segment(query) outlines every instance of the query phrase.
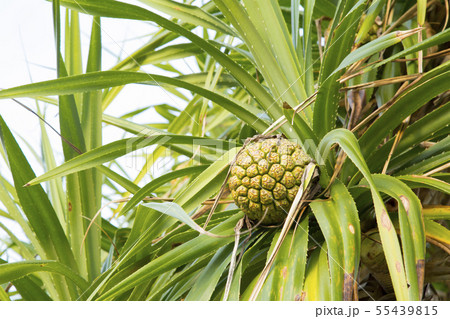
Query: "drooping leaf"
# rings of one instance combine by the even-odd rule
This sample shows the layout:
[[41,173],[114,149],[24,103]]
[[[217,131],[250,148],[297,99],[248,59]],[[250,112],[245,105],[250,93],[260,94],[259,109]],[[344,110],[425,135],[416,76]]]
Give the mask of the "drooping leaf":
[[358,274],[359,258],[359,254],[361,243],[361,235],[359,218],[355,204],[349,192],[341,182],[337,181],[331,186],[330,199],[325,201],[314,201],[310,205],[318,221],[327,243],[331,278],[331,297],[336,300],[353,300],[353,286]]
[[82,278],[67,266],[61,263],[54,261],[38,260],[40,261],[26,261],[2,264],[0,264],[0,283],[3,283],[16,280],[24,277],[34,272],[46,271],[47,272],[54,272],[62,275],[74,282],[79,288],[83,290],[87,288],[88,283]]
[[323,157],[326,158],[329,153],[331,146],[337,142],[349,158],[360,171],[366,179],[369,185],[375,210],[378,227],[383,245],[386,259],[393,283],[394,288],[397,300],[407,300],[409,295],[401,251],[397,235],[388,214],[378,189],[367,166],[356,138],[351,132],[345,129],[335,129],[327,134],[322,140],[318,148]]
[[[165,83],[190,90],[207,98],[217,103],[245,121],[259,131],[264,131],[268,126],[257,114],[255,108],[246,105],[238,101],[230,99],[220,93],[208,90],[199,86],[178,79],[160,75],[140,72],[122,71],[104,71],[102,72],[92,72],[85,74],[68,77],[64,77],[59,79],[25,85],[0,91],[0,98],[30,97],[34,97],[38,95],[53,95],[58,94],[64,96],[79,92],[86,92],[123,85],[131,83],[139,83],[159,86]],[[69,139],[82,151],[84,148],[84,142],[73,139]]]

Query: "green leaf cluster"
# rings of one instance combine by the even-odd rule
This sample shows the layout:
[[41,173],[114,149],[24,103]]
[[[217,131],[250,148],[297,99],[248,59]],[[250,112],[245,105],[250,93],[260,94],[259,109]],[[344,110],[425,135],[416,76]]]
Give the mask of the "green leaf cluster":
[[[444,1],[399,1],[327,0],[299,1],[213,0],[197,6],[192,1],[142,0],[140,6],[113,0],[52,0],[57,72],[56,79],[0,90],[0,99],[34,98],[39,116],[41,144],[32,150],[45,173],[36,176],[11,123],[6,123],[0,115],[1,155],[9,171],[0,173],[0,217],[16,222],[28,240],[21,239],[0,222],[7,237],[0,240],[24,260],[17,262],[0,259],[0,299],[54,300],[419,300],[450,295],[448,254],[450,250],[449,203],[450,63],[447,58],[450,33],[446,18],[437,12],[445,10]],[[320,170],[320,193],[302,209],[302,214],[286,234],[277,229],[250,226],[243,222],[244,214],[232,203],[226,185],[229,167],[248,137],[277,132],[298,143],[313,157]],[[146,43],[108,70],[102,69],[102,21],[106,18],[135,20],[156,25],[154,33],[145,36]],[[161,87],[171,99],[162,105],[146,101],[147,107],[129,106],[122,116],[109,116],[107,110],[125,86],[134,84]],[[49,137],[42,106],[57,109],[64,161],[58,162]],[[92,23],[86,63],[82,61],[80,15],[90,16]],[[104,130],[110,126],[123,131],[124,138],[103,144]],[[122,160],[142,157],[143,161],[132,178]],[[183,73],[174,61],[187,58],[200,72]],[[163,120],[142,122],[142,112],[151,109]],[[145,72],[147,65],[173,76]],[[109,209],[113,216],[106,220],[104,210]],[[430,296],[430,285],[440,292]],[[4,293],[10,282],[16,289]],[[272,265],[268,258],[276,250]],[[448,288],[435,284],[444,281]]]

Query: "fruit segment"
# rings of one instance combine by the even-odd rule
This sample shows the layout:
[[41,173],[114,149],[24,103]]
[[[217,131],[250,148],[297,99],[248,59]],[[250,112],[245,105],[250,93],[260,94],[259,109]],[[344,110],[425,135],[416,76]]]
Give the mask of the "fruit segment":
[[251,219],[265,225],[279,224],[285,220],[291,205],[299,189],[304,167],[313,160],[303,151],[299,145],[284,138],[268,138],[254,141],[243,148],[231,169],[231,173],[228,183],[233,198],[237,206]]

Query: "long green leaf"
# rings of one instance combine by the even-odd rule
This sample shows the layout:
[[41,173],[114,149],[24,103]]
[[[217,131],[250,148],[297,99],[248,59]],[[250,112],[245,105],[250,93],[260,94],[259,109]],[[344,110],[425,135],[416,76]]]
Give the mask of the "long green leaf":
[[210,300],[212,294],[223,272],[230,262],[231,258],[231,254],[233,249],[233,244],[230,244],[221,248],[220,248],[208,264],[200,273],[198,278],[195,282],[192,288],[186,297],[185,301],[206,301]]
[[[92,170],[86,170],[67,178],[68,207],[71,212],[69,215],[69,222],[71,237],[74,249],[80,252],[77,256],[78,263],[80,270],[84,273],[85,268],[84,264],[86,264],[88,277],[92,280],[100,274],[101,263],[100,256],[100,241],[101,235],[99,225],[99,216],[93,225],[87,235],[85,249],[81,247],[82,239],[90,222],[100,207],[100,198],[96,198],[94,182],[94,175],[96,172]],[[74,95],[59,95],[59,117],[62,137],[63,136],[67,139],[62,141],[64,154],[66,161],[74,158],[81,152],[86,151],[86,145],[78,107]],[[55,81],[67,79],[67,74],[64,62],[60,56],[60,68],[58,76],[61,77]],[[86,253],[86,257],[84,259],[84,253]],[[99,190],[98,184],[96,189]]]
[[77,268],[71,248],[46,193],[40,185],[32,188],[24,188],[23,186],[26,181],[34,178],[35,176],[28,162],[3,119],[0,116],[0,127],[1,139],[8,156],[10,168],[12,173],[16,190],[23,210],[47,256],[45,257],[57,260],[71,268],[76,270]]
[[154,8],[183,21],[191,24],[200,26],[214,30],[223,33],[231,35],[236,36],[235,31],[220,19],[212,15],[200,8],[195,6],[169,0],[139,0],[142,2]]
[[[52,204],[58,217],[63,229],[67,229],[66,219],[67,207],[65,204],[65,194],[63,188],[62,181],[57,179],[49,182],[49,192]],[[42,150],[42,157],[45,164],[44,169],[48,170],[52,169],[57,166],[55,157],[54,153],[54,149],[52,146],[43,121],[40,121],[41,136]]]
[[324,159],[329,152],[331,147],[334,143],[338,143],[343,150],[363,175],[366,179],[370,187],[372,197],[378,226],[389,270],[392,280],[397,299],[400,300],[408,300],[408,290],[402,258],[401,250],[395,230],[387,212],[386,208],[375,184],[362,154],[356,137],[349,131],[345,129],[335,129],[327,134],[322,140],[318,148]]
[[[249,16],[249,23],[253,24],[269,50],[270,54],[266,51],[258,51],[256,37],[254,39],[248,38],[247,45],[252,52],[255,59],[259,56],[262,63],[261,70],[266,80],[273,77],[274,68],[267,64],[269,58],[275,59],[281,72],[285,76],[289,86],[284,86],[283,82],[274,82],[277,92],[277,96],[290,103],[296,104],[306,99],[307,95],[304,87],[305,83],[299,79],[304,71],[298,60],[297,55],[290,36],[279,5],[278,1],[272,0],[266,1],[265,5],[261,5],[259,1],[255,0],[244,0],[243,3]],[[290,100],[286,91],[292,91],[297,100]],[[246,35],[249,36],[250,29],[246,29]],[[234,5],[231,1],[227,1],[227,5]],[[241,19],[238,23],[244,23]],[[270,81],[276,81],[275,79]]]
[[[131,83],[139,83],[153,85],[160,85],[164,83],[187,89],[208,98],[237,116],[259,131],[264,131],[268,126],[257,114],[250,112],[255,109],[251,107],[235,100],[231,100],[221,93],[211,91],[196,85],[177,79],[159,75],[139,72],[121,71],[105,71],[103,72],[91,72],[86,74],[26,85],[6,90],[0,91],[0,98],[27,97],[33,97],[39,95],[63,95],[90,91],[123,85]],[[84,146],[82,142],[74,143],[76,141],[68,139],[80,149]]]
[[321,247],[314,250],[310,255],[306,271],[305,282],[301,297],[301,300],[310,301],[331,301],[331,285],[330,274],[328,266],[327,246],[325,242]]
[[396,177],[401,180],[407,184],[411,188],[428,188],[436,190],[444,193],[450,196],[450,184],[435,178],[427,176],[411,175],[402,175]]
[[206,256],[200,260],[191,264],[187,267],[181,271],[177,273],[164,285],[157,287],[155,287],[155,291],[150,291],[150,293],[146,300],[150,300],[155,301],[161,300],[163,295],[181,281],[186,278],[188,278],[193,275],[195,276],[199,271],[201,269],[205,267],[208,263],[210,256]]
[[394,60],[411,54],[440,44],[445,43],[450,41],[450,30],[449,28],[432,36],[404,50],[390,56],[377,63],[368,66],[364,69],[364,73],[369,71],[380,67],[381,66]]
[[185,190],[176,196],[174,201],[184,208],[185,211],[189,212],[218,191],[224,182],[228,171],[227,168],[238,152],[239,148],[234,148],[225,154],[205,170],[189,184]]
[[148,195],[159,187],[172,180],[184,176],[188,176],[192,174],[197,174],[205,170],[209,165],[203,165],[201,166],[195,166],[177,170],[166,174],[155,179],[150,182],[144,186],[137,192],[134,195],[121,210],[121,214],[126,214],[130,209],[138,204],[144,197]]
[[[410,166],[398,172],[398,174],[404,175],[413,174],[417,174],[419,175],[429,171],[435,168],[446,164],[450,162],[450,151],[449,150],[443,151],[437,154],[433,154],[426,158],[419,161],[413,161],[409,163]],[[427,153],[431,148],[421,153]],[[450,146],[447,145],[447,148],[450,148]]]
[[[301,1],[304,8],[303,19],[303,38],[304,64],[303,69],[305,81],[305,88],[309,97],[311,95],[314,93],[314,69],[313,64],[314,64],[312,56],[313,52],[312,45],[313,32],[312,23],[313,14],[316,4],[316,0],[310,0],[306,1]],[[300,31],[298,29],[294,31],[297,33]]]
[[422,284],[419,280],[423,280],[425,259],[425,233],[423,221],[421,214],[422,209],[418,198],[406,185],[395,178],[387,175],[373,175],[374,182],[380,191],[386,193],[397,200],[399,207],[399,212],[400,234],[402,241],[403,254],[409,287],[410,299],[419,300],[422,289]]
[[[307,258],[307,250],[309,229],[308,228],[308,218],[304,218],[297,226],[295,231],[290,231],[285,238],[283,243],[276,257],[272,268],[257,299],[265,301],[272,300],[288,300],[292,301],[300,299],[304,281]],[[272,246],[268,253],[269,256],[280,234],[279,231],[272,240]]]
[[[12,283],[19,293],[23,300],[30,301],[50,301],[52,300],[46,292],[32,279],[30,275],[26,277],[23,277],[19,279],[13,280]],[[0,264],[6,264],[7,262],[0,258]]]
[[208,233],[202,228],[185,212],[181,206],[174,202],[159,203],[155,203],[149,202],[151,203],[146,203],[141,205],[153,209],[165,215],[171,216],[171,217],[175,218],[188,226],[194,230],[198,231],[201,235],[202,234]]
[[422,214],[424,219],[443,220],[450,220],[450,206],[442,205],[431,205],[427,207],[422,209]]
[[275,101],[270,95],[249,73],[223,53],[215,46],[181,26],[152,12],[146,10],[140,7],[116,1],[104,0],[100,3],[86,0],[65,0],[60,3],[75,10],[79,10],[85,13],[100,16],[116,18],[129,19],[148,21],[154,21],[162,27],[185,37],[200,47],[216,59],[217,62],[224,66],[259,103],[274,118],[278,118],[281,113],[277,108],[271,108]]
[[[399,154],[423,141],[425,141],[433,137],[435,138],[439,137],[437,133],[441,127],[445,127],[446,124],[450,122],[450,102],[449,102],[426,115],[406,128],[401,140],[395,149],[393,164],[395,163],[395,155]],[[369,167],[373,171],[378,171],[384,164],[384,160],[388,155],[394,142],[395,137],[392,137],[389,141],[378,149],[367,161]]]
[[408,31],[399,31],[390,33],[382,36],[362,46],[348,54],[342,61],[333,73],[338,72],[343,69],[358,61],[371,56],[381,51],[402,41],[406,37],[415,34],[415,32],[410,30]]
[[360,27],[356,38],[355,43],[359,43],[368,36],[370,30],[373,28],[375,21],[376,18],[383,7],[386,1],[387,0],[375,0],[369,8],[366,15],[365,15]]
[[350,194],[344,185],[337,180],[331,187],[330,199],[326,201],[317,201],[310,204],[315,216],[318,221],[327,243],[331,276],[332,280],[331,289],[333,299],[342,300],[353,300],[353,286],[358,274],[359,258],[359,254],[361,243],[361,237],[360,224],[356,206]]
[[53,178],[67,175],[94,167],[122,156],[130,152],[155,144],[169,145],[174,144],[202,145],[206,144],[213,145],[218,145],[228,147],[231,143],[213,139],[179,135],[173,135],[156,133],[117,141],[110,143],[85,153],[64,163],[51,171],[45,173],[39,177],[28,181],[28,185],[34,185]]
[[[240,2],[235,0],[225,0],[223,1],[215,1],[215,3],[221,11],[239,32],[252,53],[261,72],[268,83],[272,94],[277,97],[281,95],[284,91],[280,91],[280,87],[289,88],[289,83],[285,75],[282,71],[273,54],[266,54],[272,51],[270,45],[264,35],[258,31],[258,27],[265,31],[264,23],[260,11],[251,10],[251,6],[247,11]],[[280,109],[276,106],[280,103],[275,103],[274,107],[270,106],[269,113],[277,118],[282,114]],[[297,102],[291,91],[287,89],[287,94],[282,98],[295,105]],[[252,15],[258,15],[260,21]],[[246,7],[252,3],[245,3]]]
[[430,220],[425,220],[424,219],[426,236],[433,239],[438,241],[448,246],[450,246],[450,230],[438,223],[434,221]]
[[314,117],[313,124],[314,132],[321,138],[335,127],[338,104],[339,89],[340,85],[338,81],[341,72],[333,73],[347,56],[350,52],[354,41],[355,32],[358,26],[358,23],[365,6],[365,1],[353,1],[341,1],[338,9],[336,13],[332,28],[333,32],[330,36],[327,45],[325,49],[323,62],[321,66],[319,81],[319,88],[314,108]]
[[61,263],[54,261],[38,260],[40,261],[25,261],[12,263],[0,264],[0,283],[3,283],[16,280],[24,277],[34,272],[39,272],[43,271],[50,272],[54,272],[62,275],[74,282],[79,288],[83,290],[88,287],[88,283],[69,267]]
[[179,44],[169,45],[157,50],[152,50],[146,51],[134,57],[126,63],[122,62],[123,63],[118,67],[112,69],[125,70],[132,70],[137,69],[136,64],[140,66],[151,64],[154,65],[164,62],[168,62],[172,60],[182,59],[188,57],[197,55],[203,52],[197,45],[190,43],[183,43]]
[[154,260],[129,276],[106,292],[99,296],[98,300],[110,300],[121,293],[130,289],[143,280],[148,280],[171,269],[175,268],[195,259],[205,254],[215,250],[229,243],[234,240],[233,232],[233,228],[238,220],[244,215],[241,213],[235,215],[211,230],[212,233],[223,235],[230,235],[230,237],[222,238],[214,238],[206,235],[202,235],[176,248]]
[[[305,91],[302,83],[299,83],[300,75],[296,77],[290,83],[287,78],[276,58],[275,53],[267,54],[267,52],[272,52],[272,39],[267,39],[269,33],[265,31],[268,28],[277,28],[279,41],[285,41],[282,47],[286,49],[282,55],[288,60],[297,60],[296,54],[291,52],[292,44],[288,42],[289,37],[285,36],[287,31],[286,27],[274,24],[276,26],[268,26],[273,22],[279,20],[279,10],[278,5],[273,1],[269,7],[264,9],[265,21],[260,21],[260,17],[258,14],[260,8],[254,9],[257,2],[253,1],[246,2],[246,6],[254,5],[249,9],[245,10],[239,1],[233,0],[227,0],[223,1],[214,1],[222,12],[231,22],[243,37],[243,41],[246,43],[255,59],[260,71],[266,80],[271,91],[272,95],[276,97],[269,105],[262,105],[265,111],[274,119],[280,118],[283,114],[281,106],[283,100],[292,105],[297,105],[299,101],[306,98]],[[303,140],[311,140],[317,143],[317,139],[311,128],[302,117],[296,116],[296,134],[285,125],[281,129],[286,136]],[[300,100],[298,98],[291,89],[292,86],[296,87],[301,85]],[[294,66],[294,70],[289,70],[288,75],[296,71]],[[293,63],[299,67],[299,61]]]
[[436,68],[424,75],[423,79],[416,85],[409,90],[396,100],[397,101],[371,125],[359,140],[362,152],[367,159],[374,152],[378,144],[404,120],[408,116],[418,109],[424,104],[437,95],[447,90],[450,79],[450,61]]

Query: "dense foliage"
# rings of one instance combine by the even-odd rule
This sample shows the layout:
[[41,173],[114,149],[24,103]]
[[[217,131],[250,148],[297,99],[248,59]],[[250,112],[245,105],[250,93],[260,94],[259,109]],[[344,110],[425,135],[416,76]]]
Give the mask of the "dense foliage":
[[[450,112],[449,10],[447,1],[377,0],[372,1],[304,0],[216,0],[199,3],[191,1],[143,0],[137,5],[111,0],[53,0],[57,79],[0,90],[0,99],[35,98],[38,104],[58,106],[64,161],[57,164],[45,122],[41,121],[41,145],[37,148],[45,173],[37,178],[12,132],[15,125],[0,118],[1,154],[10,171],[0,175],[0,216],[17,222],[28,240],[21,240],[0,222],[8,237],[0,239],[24,259],[18,263],[0,259],[0,299],[36,300],[393,300],[448,299],[450,268],[449,196]],[[320,191],[312,200],[296,197],[283,228],[250,224],[232,200],[227,184],[228,170],[246,139],[258,135],[280,134],[301,145],[318,166]],[[123,58],[111,70],[102,70],[102,20],[106,17],[156,23],[160,27],[139,50]],[[169,102],[140,109],[131,104],[123,117],[107,116],[108,107],[126,85],[140,83],[143,91],[149,86],[159,86],[184,105]],[[79,15],[93,16],[88,60],[84,65],[81,60]],[[130,178],[117,158],[144,156],[136,178]],[[128,137],[104,145],[101,133],[110,125],[125,131]],[[162,123],[138,123],[134,120],[143,110],[154,109],[166,122]],[[177,69],[173,61],[187,58],[201,73],[188,73]],[[144,65],[152,65],[174,76],[142,72]],[[112,219],[101,218],[104,204],[115,209]],[[302,186],[306,194],[315,170],[311,169]],[[125,222],[115,223],[120,216]]]

